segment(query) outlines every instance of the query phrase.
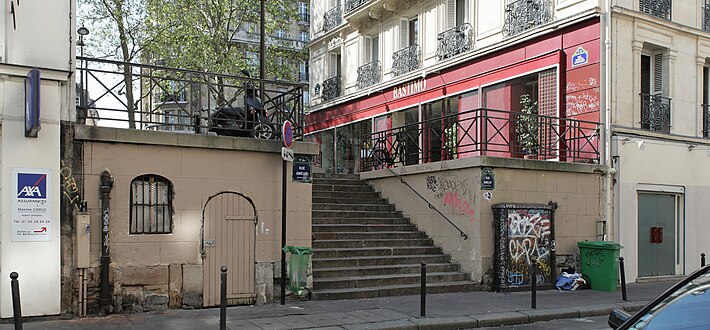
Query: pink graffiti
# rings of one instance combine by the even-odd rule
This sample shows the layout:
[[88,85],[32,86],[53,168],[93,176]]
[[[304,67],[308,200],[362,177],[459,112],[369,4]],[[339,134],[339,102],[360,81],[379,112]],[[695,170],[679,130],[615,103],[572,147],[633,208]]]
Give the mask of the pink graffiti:
[[442,201],[445,206],[447,205],[452,206],[454,210],[462,212],[466,214],[473,219],[475,213],[471,205],[469,205],[468,201],[460,197],[458,192],[446,192],[444,196]]

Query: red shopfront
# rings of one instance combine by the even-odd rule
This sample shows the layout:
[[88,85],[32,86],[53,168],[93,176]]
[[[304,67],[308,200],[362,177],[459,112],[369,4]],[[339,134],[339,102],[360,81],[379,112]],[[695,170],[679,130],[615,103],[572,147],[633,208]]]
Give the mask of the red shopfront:
[[[543,158],[565,161],[594,161],[598,154],[598,124],[600,120],[600,26],[598,18],[593,18],[528,41],[422,76],[345,103],[308,114],[306,131],[310,141],[321,143],[321,166],[328,172],[353,173],[358,171],[359,163],[366,153],[363,147],[363,136],[400,127],[416,134],[416,146],[409,145],[417,155],[402,160],[405,165],[481,155],[504,157],[522,157],[520,151],[522,146],[512,142],[518,128],[513,123],[526,103],[520,101],[526,97],[534,104],[541,121],[549,121],[550,132],[540,133],[539,142],[548,142],[550,150],[556,150]],[[581,124],[573,133],[568,126]],[[456,121],[456,125],[447,125],[447,121]],[[581,154],[585,157],[573,157],[572,153]]]

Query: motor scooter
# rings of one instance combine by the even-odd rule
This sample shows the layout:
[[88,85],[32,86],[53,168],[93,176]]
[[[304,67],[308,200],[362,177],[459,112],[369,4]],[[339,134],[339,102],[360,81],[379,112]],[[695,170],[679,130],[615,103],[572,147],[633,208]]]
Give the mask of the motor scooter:
[[[275,128],[268,115],[258,95],[257,88],[250,82],[246,82],[244,88],[245,92],[244,101],[244,107],[238,107],[224,106],[211,113],[209,117],[209,131],[225,136],[250,137],[260,139],[271,139],[275,138]],[[246,77],[250,77],[248,70],[241,70]]]

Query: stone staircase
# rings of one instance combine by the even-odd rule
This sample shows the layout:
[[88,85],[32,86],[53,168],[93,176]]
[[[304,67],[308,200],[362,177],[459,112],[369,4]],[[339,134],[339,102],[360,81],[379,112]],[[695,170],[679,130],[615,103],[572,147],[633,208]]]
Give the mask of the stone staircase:
[[427,263],[427,293],[471,291],[478,289],[478,284],[471,282],[467,274],[460,272],[459,265],[452,263],[449,256],[445,254],[422,232],[390,204],[356,175],[316,174],[313,181],[313,209],[312,213],[313,227],[313,253],[312,257],[313,279],[313,294],[316,299],[355,299],[385,296],[419,294],[421,262]]

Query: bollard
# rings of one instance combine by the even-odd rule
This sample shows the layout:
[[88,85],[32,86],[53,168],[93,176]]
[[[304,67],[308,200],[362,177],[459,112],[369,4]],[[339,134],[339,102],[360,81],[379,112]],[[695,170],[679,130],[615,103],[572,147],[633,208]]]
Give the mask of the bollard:
[[532,263],[532,269],[531,274],[532,272],[531,281],[531,305],[532,309],[536,309],[536,305],[537,283],[537,260],[533,258]]
[[706,264],[705,258],[706,254],[705,253],[701,253],[701,267],[704,267]]
[[226,299],[227,293],[227,267],[222,265],[221,270],[221,277],[220,300],[220,330],[226,330],[226,313],[227,297]]
[[21,319],[22,315],[21,311],[20,298],[19,285],[18,278],[19,276],[17,272],[10,272],[11,284],[11,290],[13,306],[13,310],[14,330],[20,330],[23,328]]
[[426,263],[422,262],[421,265],[421,288],[420,292],[421,296],[420,315],[421,317],[425,317],[426,313],[426,277],[427,267]]
[[622,293],[622,297],[623,301],[627,301],[627,296],[625,278],[624,259],[623,257],[619,257],[619,262],[620,274]]

